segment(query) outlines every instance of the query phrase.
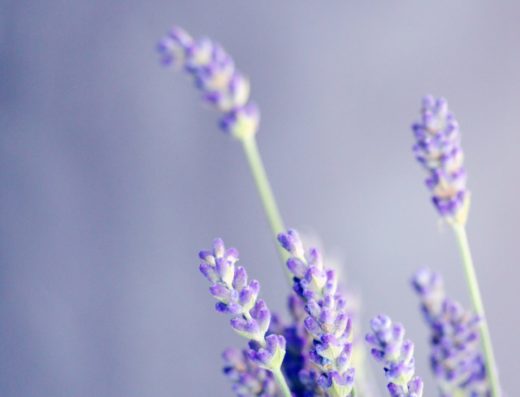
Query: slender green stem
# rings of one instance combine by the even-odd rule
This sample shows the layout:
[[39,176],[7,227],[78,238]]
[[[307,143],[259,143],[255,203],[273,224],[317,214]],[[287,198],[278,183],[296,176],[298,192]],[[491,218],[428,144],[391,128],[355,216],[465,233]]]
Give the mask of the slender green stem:
[[492,346],[490,333],[482,299],[475,269],[472,258],[469,242],[464,224],[455,223],[453,226],[462,258],[466,277],[474,309],[477,315],[483,319],[480,329],[480,333],[484,351],[492,394],[493,397],[501,397],[501,391],[498,378],[497,368]]
[[[257,145],[255,136],[251,136],[241,140],[248,162],[254,180],[259,194],[271,229],[275,240],[278,234],[286,230],[285,228],[272,191]],[[289,276],[285,264],[289,256],[282,247],[275,241],[276,246],[280,255],[285,272]]]
[[272,371],[276,381],[284,397],[291,397],[292,395],[285,378],[280,368]]

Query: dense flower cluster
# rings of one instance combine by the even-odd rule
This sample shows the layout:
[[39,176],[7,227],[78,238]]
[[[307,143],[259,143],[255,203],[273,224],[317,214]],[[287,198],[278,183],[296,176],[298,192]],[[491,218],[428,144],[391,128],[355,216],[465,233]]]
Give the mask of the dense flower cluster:
[[428,172],[426,183],[432,194],[432,200],[440,215],[448,220],[464,223],[466,218],[469,204],[469,193],[466,187],[466,174],[463,164],[463,154],[460,135],[459,126],[452,113],[449,111],[447,101],[443,98],[436,99],[431,96],[427,96],[423,99],[421,120],[412,126],[416,141],[413,150],[418,161]]
[[235,266],[238,259],[238,251],[233,248],[226,249],[224,243],[221,239],[214,239],[212,250],[202,251],[198,254],[202,262],[200,266],[200,272],[211,282],[210,293],[219,301],[216,305],[217,311],[232,314],[231,326],[240,335],[250,340],[250,358],[260,366],[269,369],[280,368],[285,354],[285,340],[283,336],[275,334],[266,336],[271,320],[271,313],[264,301],[257,298],[260,290],[260,284],[255,280],[248,281],[246,270],[241,266]]
[[[337,291],[337,279],[335,271],[324,268],[320,252],[314,248],[306,252],[296,230],[289,230],[288,232],[279,234],[278,239],[283,248],[289,252],[291,256],[286,263],[294,278],[294,290],[306,303],[305,308],[307,315],[304,321],[306,331],[312,336],[313,346],[310,352],[310,358],[319,370],[317,382],[321,388],[329,397],[342,397],[349,396],[353,388],[355,370],[349,364],[352,352],[351,322],[346,312],[346,300]],[[309,373],[306,378],[313,379],[313,374]]]
[[489,386],[487,380],[485,364],[479,349],[479,337],[478,330],[480,319],[466,310],[457,302],[446,296],[443,281],[440,275],[426,268],[425,268],[418,271],[412,280],[413,286],[421,300],[421,309],[425,319],[431,330],[431,366],[443,397],[451,397],[462,391],[473,397],[486,397],[490,395]]
[[386,377],[389,382],[387,386],[392,397],[421,397],[423,393],[423,382],[418,376],[414,376],[415,372],[414,345],[412,341],[404,339],[405,333],[404,327],[400,324],[393,324],[390,318],[385,315],[378,315],[372,319],[371,324],[372,333],[367,334],[366,339],[369,344],[373,346],[371,351],[374,358],[383,364]]
[[173,27],[170,31],[158,44],[158,50],[163,64],[184,70],[192,76],[198,89],[202,91],[203,100],[214,107],[223,114],[220,123],[222,129],[240,140],[254,135],[257,131],[259,123],[259,111],[256,105],[249,101],[250,93],[250,86],[249,81],[241,72],[236,69],[233,59],[219,44],[207,38],[195,40],[185,31],[178,27]]

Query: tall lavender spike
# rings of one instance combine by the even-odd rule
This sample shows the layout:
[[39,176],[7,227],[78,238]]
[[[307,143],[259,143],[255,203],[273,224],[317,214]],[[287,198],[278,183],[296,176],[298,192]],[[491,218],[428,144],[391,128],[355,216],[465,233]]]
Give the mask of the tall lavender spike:
[[371,351],[372,355],[378,362],[382,363],[386,377],[389,382],[387,386],[389,392],[392,397],[421,397],[423,393],[423,383],[420,377],[415,376],[414,343],[409,340],[404,340],[405,332],[404,327],[400,324],[393,324],[390,318],[385,315],[378,315],[372,319],[370,325],[373,332],[366,335],[366,341],[373,346]]
[[252,361],[247,351],[236,348],[229,348],[224,351],[222,355],[224,362],[224,366],[223,370],[226,376],[230,379],[234,393],[238,397],[275,397],[280,396],[275,380],[272,373],[260,367]]
[[286,343],[285,339],[282,335],[274,334],[266,335],[270,325],[271,313],[265,302],[257,297],[261,288],[259,282],[255,280],[248,281],[246,270],[240,266],[236,266],[239,256],[238,250],[232,248],[226,249],[222,239],[214,239],[212,250],[200,251],[199,256],[202,262],[199,268],[201,272],[211,283],[210,292],[218,301],[216,311],[232,314],[231,327],[240,335],[250,340],[248,354],[250,360],[260,367],[271,371],[278,385],[283,396],[290,397],[291,393],[283,375],[281,371],[281,366],[285,355]]
[[[343,397],[350,396],[353,390],[355,370],[350,365],[350,360],[352,353],[352,344],[351,321],[346,311],[346,300],[337,291],[337,280],[336,273],[332,270],[324,268],[320,252],[313,248],[306,253],[298,233],[294,230],[290,230],[285,233],[279,233],[278,238],[281,245],[291,256],[287,261],[287,265],[293,276],[294,290],[306,303],[305,308],[307,315],[304,321],[305,328],[313,339],[313,346],[310,352],[310,357],[320,372],[317,382],[323,392],[330,397]],[[308,376],[312,379],[313,375],[311,372]]]
[[489,385],[485,363],[478,346],[479,342],[478,329],[481,321],[479,317],[468,312],[457,302],[446,296],[443,281],[441,276],[427,268],[422,268],[412,278],[412,284],[421,301],[421,309],[425,319],[431,330],[431,348],[430,363],[441,393],[442,397],[451,397],[462,391],[466,395],[474,397],[490,397]]
[[219,125],[224,131],[241,140],[255,135],[258,129],[260,116],[257,106],[249,101],[250,91],[249,81],[241,72],[236,69],[234,61],[221,45],[208,38],[194,39],[180,27],[173,27],[170,31],[158,44],[158,49],[163,65],[172,66],[178,69],[183,69],[193,77],[196,86],[202,93],[202,99],[223,114]]
[[212,251],[200,251],[199,256],[202,261],[199,268],[201,272],[211,283],[210,292],[218,301],[215,309],[220,312],[232,314],[231,326],[240,335],[252,341],[250,354],[252,359],[259,365],[268,369],[279,369],[285,354],[285,339],[280,335],[273,334],[265,336],[271,321],[271,313],[264,301],[257,298],[260,290],[260,283],[256,280],[249,281],[246,271],[243,267],[235,265],[239,258],[238,250],[232,248],[226,249],[224,243],[221,239],[214,239]]
[[458,123],[453,114],[449,111],[447,101],[443,98],[436,99],[430,95],[424,98],[421,111],[422,117],[420,121],[413,124],[412,128],[415,136],[416,142],[413,147],[413,151],[419,163],[426,169],[428,176],[425,182],[432,194],[432,202],[441,216],[449,222],[465,223],[469,208],[470,195],[466,185],[466,174],[463,164],[463,154]]

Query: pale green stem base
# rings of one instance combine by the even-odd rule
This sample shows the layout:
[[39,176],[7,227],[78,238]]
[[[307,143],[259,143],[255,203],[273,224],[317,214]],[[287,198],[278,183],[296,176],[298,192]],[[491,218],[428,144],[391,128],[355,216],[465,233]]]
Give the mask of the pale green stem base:
[[282,261],[283,268],[288,277],[291,283],[292,279],[285,265],[288,255],[282,247],[276,242],[277,235],[285,230],[282,219],[275,200],[257,145],[255,136],[252,136],[241,140],[248,162],[252,174],[268,220],[271,229],[274,236],[276,246]]
[[280,368],[277,370],[273,370],[272,372],[279,387],[284,397],[290,397],[293,395],[292,394],[288,386],[285,378]]
[[493,397],[501,397],[501,391],[498,377],[497,368],[492,346],[490,333],[478,282],[465,227],[464,224],[455,223],[453,226],[464,265],[465,274],[472,301],[475,314],[482,318],[482,323],[480,327],[480,334],[483,346],[485,360],[487,365],[486,369],[489,377],[490,385]]

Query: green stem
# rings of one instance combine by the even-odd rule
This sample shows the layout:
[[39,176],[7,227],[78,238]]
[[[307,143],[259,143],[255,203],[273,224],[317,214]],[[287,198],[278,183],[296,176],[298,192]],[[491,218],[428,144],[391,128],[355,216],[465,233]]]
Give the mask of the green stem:
[[473,305],[474,310],[479,317],[483,320],[480,329],[480,334],[483,346],[486,365],[493,397],[501,397],[501,391],[499,383],[496,363],[493,351],[489,329],[476,273],[472,258],[469,242],[464,224],[454,223],[453,226],[464,265],[465,274]]
[[280,255],[285,272],[289,276],[288,270],[286,268],[285,264],[289,256],[276,240],[277,235],[285,230],[285,228],[272,191],[258,148],[255,137],[251,136],[241,140],[247,160],[259,194],[271,229],[274,236],[276,246]]
[[276,370],[272,370],[272,372],[279,387],[284,397],[291,397],[292,395],[285,378],[280,368]]

